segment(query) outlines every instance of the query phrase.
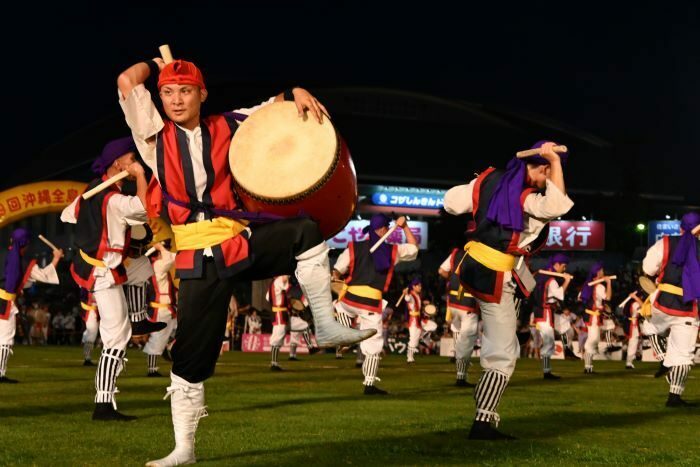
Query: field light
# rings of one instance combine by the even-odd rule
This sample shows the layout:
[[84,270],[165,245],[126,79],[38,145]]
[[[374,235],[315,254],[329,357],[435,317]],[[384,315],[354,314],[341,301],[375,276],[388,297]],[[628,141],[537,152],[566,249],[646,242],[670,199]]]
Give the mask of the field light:
[[646,225],[642,223],[638,223],[636,226],[636,230],[639,232],[641,232],[645,231]]

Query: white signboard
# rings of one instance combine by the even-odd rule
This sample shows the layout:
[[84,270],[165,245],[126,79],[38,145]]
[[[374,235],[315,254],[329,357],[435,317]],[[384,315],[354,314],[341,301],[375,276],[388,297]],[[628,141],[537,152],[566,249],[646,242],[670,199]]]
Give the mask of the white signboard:
[[[334,237],[328,240],[327,243],[330,248],[334,248],[345,249],[350,241],[363,241],[368,239],[368,235],[364,234],[362,230],[365,226],[369,225],[369,220],[352,220]],[[419,245],[420,249],[427,250],[428,240],[428,223],[424,221],[409,221],[409,226]],[[401,229],[397,229],[393,233],[386,241],[391,244],[398,244],[406,242],[405,235]]]

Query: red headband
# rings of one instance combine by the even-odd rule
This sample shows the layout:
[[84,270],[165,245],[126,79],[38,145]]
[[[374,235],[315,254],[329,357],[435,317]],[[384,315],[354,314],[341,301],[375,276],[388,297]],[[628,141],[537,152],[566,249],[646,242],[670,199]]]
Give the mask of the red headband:
[[199,86],[203,90],[207,89],[205,87],[203,76],[201,72],[194,63],[182,60],[175,60],[167,65],[160,71],[158,82],[158,89],[165,85],[169,84],[188,85],[186,84]]

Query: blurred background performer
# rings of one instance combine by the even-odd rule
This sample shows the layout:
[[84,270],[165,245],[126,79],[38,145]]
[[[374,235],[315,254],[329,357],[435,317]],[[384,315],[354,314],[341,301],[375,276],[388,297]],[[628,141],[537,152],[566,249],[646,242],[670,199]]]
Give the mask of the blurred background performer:
[[626,369],[635,369],[634,362],[639,347],[640,335],[640,328],[639,324],[640,316],[640,309],[644,302],[637,291],[631,293],[625,301],[619,306],[621,313],[625,320],[625,326],[627,340]]
[[375,386],[381,353],[383,349],[382,326],[382,311],[383,295],[388,290],[393,274],[395,265],[401,262],[414,260],[418,253],[417,241],[403,216],[396,220],[396,224],[406,234],[407,244],[391,245],[384,242],[372,254],[369,249],[388,231],[390,219],[383,214],[374,214],[364,231],[369,234],[369,240],[359,242],[351,241],[338,258],[334,266],[334,280],[347,273],[345,289],[336,304],[336,310],[339,322],[348,325],[354,317],[360,320],[359,329],[376,329],[377,333],[371,338],[361,342],[360,350],[365,356],[362,369],[364,377],[364,395],[385,395],[387,392]]
[[175,261],[175,255],[162,242],[156,242],[153,246],[156,252],[149,257],[154,273],[151,277],[151,282],[148,288],[149,321],[162,323],[166,326],[158,331],[150,333],[148,341],[143,347],[143,351],[147,356],[147,377],[161,377],[157,364],[159,356],[163,354],[169,341],[170,337],[177,327],[177,290],[174,284],[170,273]]
[[605,302],[610,300],[612,296],[612,288],[610,279],[606,278],[605,282],[589,286],[589,282],[604,278],[605,274],[604,268],[602,262],[597,262],[591,268],[579,296],[585,307],[587,333],[587,337],[584,347],[584,373],[589,374],[593,374],[593,358],[598,352],[598,347],[600,340],[600,327],[602,323],[602,315],[605,311]]
[[82,336],[83,352],[84,361],[82,366],[94,366],[92,359],[92,352],[98,335],[99,325],[99,312],[93,294],[86,290],[80,287],[81,301],[81,317],[84,322],[85,328]]
[[447,280],[447,313],[453,319],[450,325],[454,336],[456,373],[456,386],[463,387],[474,387],[475,385],[467,381],[467,372],[471,362],[471,357],[478,335],[479,313],[477,300],[462,288],[455,268],[461,261],[465,253],[464,250],[455,248],[440,266],[437,273]]
[[122,286],[127,279],[123,263],[128,240],[128,233],[131,226],[144,224],[147,220],[145,204],[147,185],[143,168],[136,160],[134,142],[130,136],[109,142],[92,165],[92,170],[99,176],[88,184],[87,190],[94,188],[103,181],[125,170],[136,180],[137,196],[128,196],[121,193],[122,180],[86,200],[80,195],[60,215],[63,222],[76,224],[75,246],[79,253],[74,256],[71,271],[74,280],[81,287],[93,293],[100,313],[100,335],[104,345],[98,364],[95,381],[96,393],[93,420],[132,420],[137,417],[123,415],[117,411],[114,397],[116,390],[116,380],[123,367],[123,361],[131,334],[131,328],[126,300]]
[[409,339],[407,351],[407,364],[415,363],[414,355],[418,352],[418,348],[423,331],[422,326],[422,307],[423,307],[421,295],[422,289],[422,285],[420,277],[416,277],[409,283],[409,287],[403,290],[403,295],[408,311],[408,321],[407,325],[409,332]]
[[270,369],[273,371],[283,371],[278,362],[280,349],[284,344],[284,340],[287,333],[288,320],[291,308],[289,302],[288,293],[291,287],[288,275],[276,276],[271,283],[265,298],[270,302],[274,316],[272,333],[270,338],[271,352],[271,358]]
[[[154,217],[160,214],[165,202],[178,249],[176,268],[180,283],[178,307],[178,328],[172,353],[173,365],[169,390],[176,447],[167,457],[152,461],[148,465],[161,467],[195,462],[194,437],[199,420],[206,415],[203,382],[213,375],[225,332],[229,301],[236,283],[243,280],[257,280],[294,271],[310,304],[316,328],[317,342],[323,347],[355,343],[370,336],[374,332],[347,329],[335,321],[330,290],[328,249],[317,223],[308,218],[283,219],[250,226],[240,220],[256,216],[241,211],[234,191],[229,159],[231,140],[241,121],[258,108],[243,109],[202,118],[201,107],[208,95],[203,75],[194,63],[176,59],[166,65],[162,59],[136,63],[118,76],[119,102],[143,160],[154,174],[149,192],[149,213]],[[321,123],[327,110],[309,92],[301,88],[294,88],[267,100],[261,106],[284,100],[294,101],[300,118],[308,111],[310,117]],[[163,119],[144,84],[150,76],[156,76],[159,93],[167,119]]]
[[681,236],[664,236],[649,248],[643,262],[643,271],[650,276],[657,276],[658,288],[649,298],[651,305],[651,318],[646,321],[644,329],[652,334],[661,334],[669,332],[663,366],[669,369],[666,378],[670,387],[666,407],[684,407],[697,405],[681,399],[688,376],[693,364],[695,345],[698,335],[698,303],[700,296],[700,212],[689,212],[681,218]]
[[476,228],[468,233],[470,240],[465,246],[467,254],[458,269],[462,286],[477,299],[483,323],[480,359],[483,372],[475,390],[476,416],[469,434],[469,439],[513,439],[491,426],[492,421],[497,427],[500,418],[496,411],[503,393],[514,370],[519,353],[519,344],[516,336],[517,314],[515,299],[516,287],[526,297],[534,287],[534,280],[522,257],[545,243],[548,231],[547,226],[549,221],[567,213],[573,205],[565,190],[561,156],[553,151],[554,143],[541,141],[532,146],[539,149],[541,155],[512,159],[504,171],[489,168],[468,184],[454,187],[446,193],[444,203],[447,212],[454,215],[473,212]]
[[[533,305],[534,319],[537,330],[541,336],[542,346],[540,350],[544,379],[556,380],[561,378],[551,373],[551,357],[554,352],[555,337],[554,332],[554,316],[560,311],[566,290],[570,284],[571,276],[567,275],[563,278],[543,274],[539,274],[536,280],[537,284],[531,297]],[[544,269],[558,273],[564,273],[570,258],[560,253],[551,257],[549,263]]]
[[22,294],[23,290],[29,287],[35,282],[42,282],[50,284],[59,284],[59,279],[55,268],[63,255],[63,251],[59,249],[53,251],[52,263],[41,269],[34,260],[30,260],[24,256],[31,239],[31,233],[26,228],[18,228],[12,232],[3,271],[3,276],[0,280],[0,383],[17,383],[18,381],[6,376],[8,360],[13,348],[16,329],[16,316],[19,312],[16,303],[17,296]]

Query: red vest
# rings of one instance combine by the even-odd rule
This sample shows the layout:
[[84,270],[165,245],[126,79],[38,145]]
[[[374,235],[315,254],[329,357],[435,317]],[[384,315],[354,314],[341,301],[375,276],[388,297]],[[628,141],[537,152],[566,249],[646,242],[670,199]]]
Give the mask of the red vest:
[[[207,182],[201,203],[197,198],[192,162],[187,143],[186,132],[170,121],[166,121],[157,138],[157,167],[159,186],[152,179],[149,189],[149,217],[158,216],[164,203],[167,208],[167,214],[172,224],[177,225],[195,222],[198,214],[202,211],[206,220],[217,216],[206,209],[233,210],[238,208],[229,163],[229,150],[231,139],[237,127],[236,121],[229,115],[216,115],[205,118],[200,125],[202,134],[203,162],[207,177]],[[242,233],[212,248],[220,278],[230,277],[246,268],[250,264],[248,247],[247,232]],[[179,278],[201,278],[203,267],[203,249],[178,251],[176,259],[176,267]],[[169,202],[168,196],[178,202]]]

